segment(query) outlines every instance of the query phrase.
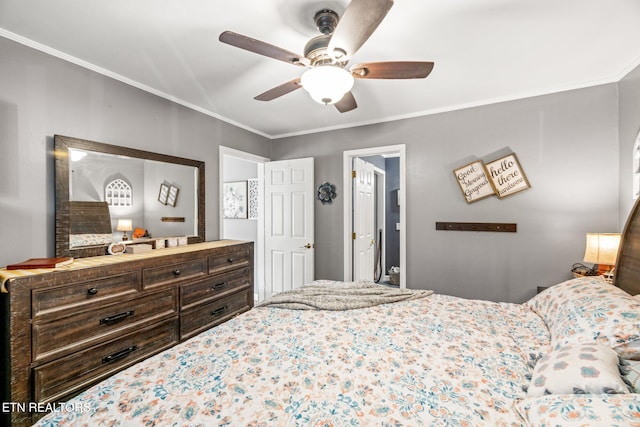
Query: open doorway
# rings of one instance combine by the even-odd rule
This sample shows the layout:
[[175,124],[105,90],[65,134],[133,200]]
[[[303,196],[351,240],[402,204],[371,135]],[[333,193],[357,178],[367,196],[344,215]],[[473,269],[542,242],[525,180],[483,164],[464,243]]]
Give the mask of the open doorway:
[[257,191],[259,195],[263,194],[264,182],[263,178],[264,163],[270,159],[222,146],[219,147],[219,231],[220,239],[228,239],[254,241],[254,300],[259,301],[263,299],[264,279],[264,236],[262,232],[264,226],[263,203],[257,203],[257,210],[256,214],[236,215],[232,218],[228,218],[224,211],[225,183],[248,183],[254,179],[257,186]]
[[[374,227],[371,231],[375,236],[369,240],[376,245],[376,254],[380,251],[381,260],[376,256],[373,262],[377,264],[376,272],[384,277],[392,265],[400,268],[399,283],[400,288],[406,288],[406,251],[406,202],[403,189],[405,184],[405,144],[345,151],[343,155],[343,165],[344,187],[352,197],[345,198],[344,211],[344,252],[345,256],[344,273],[344,281],[351,281],[356,276],[362,275],[359,270],[363,264],[360,260],[364,252],[355,237],[361,235],[361,229],[355,230],[364,219],[368,227]],[[361,211],[361,205],[357,195],[362,192],[354,178],[354,159],[363,159],[368,163],[372,163],[375,179],[372,195],[377,201],[369,214],[367,207]],[[385,198],[386,202],[381,202],[381,198]],[[382,247],[378,246],[382,238]]]
[[386,154],[359,158],[373,165],[374,179],[374,216],[373,220],[374,228],[375,255],[374,260],[375,264],[373,280],[377,283],[393,286],[400,285],[389,278],[388,273],[391,269],[400,265],[400,214],[400,205],[398,201],[400,171],[398,154]]
[[[254,302],[261,302],[273,294],[294,288],[314,280],[314,256],[315,252],[314,229],[314,159],[310,158],[276,161],[222,146],[219,152],[219,208],[220,239],[254,241]],[[226,198],[225,188],[230,192]]]

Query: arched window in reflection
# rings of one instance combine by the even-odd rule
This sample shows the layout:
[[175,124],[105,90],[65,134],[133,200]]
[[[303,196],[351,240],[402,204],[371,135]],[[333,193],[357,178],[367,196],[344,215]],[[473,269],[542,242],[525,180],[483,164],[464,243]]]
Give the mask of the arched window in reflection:
[[109,206],[114,206],[125,207],[132,206],[132,188],[128,183],[121,179],[115,179],[106,185],[105,190],[105,199]]

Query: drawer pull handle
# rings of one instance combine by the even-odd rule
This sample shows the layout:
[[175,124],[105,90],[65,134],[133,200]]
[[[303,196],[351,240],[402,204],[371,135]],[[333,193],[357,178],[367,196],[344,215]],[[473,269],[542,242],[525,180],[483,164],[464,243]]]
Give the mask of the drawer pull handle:
[[234,258],[228,258],[228,262],[231,263],[235,262],[234,261]]
[[229,306],[224,306],[214,310],[211,312],[211,316],[216,316],[222,314],[227,311],[228,307]]
[[90,295],[96,295],[98,293],[98,289],[94,287],[87,289],[87,294]]
[[175,269],[173,272],[173,273],[175,276],[179,276],[181,273],[182,272],[178,269]]
[[117,314],[112,316],[106,317],[100,320],[100,324],[112,324],[120,321],[126,318],[127,317],[134,315],[134,310],[129,310],[129,311]]
[[137,350],[137,347],[138,346],[134,345],[127,348],[102,358],[102,363],[104,364],[111,363],[115,361],[119,360],[127,356],[131,353]]
[[219,290],[226,287],[227,286],[227,282],[220,282],[222,283],[218,283],[212,286],[211,289],[212,291]]

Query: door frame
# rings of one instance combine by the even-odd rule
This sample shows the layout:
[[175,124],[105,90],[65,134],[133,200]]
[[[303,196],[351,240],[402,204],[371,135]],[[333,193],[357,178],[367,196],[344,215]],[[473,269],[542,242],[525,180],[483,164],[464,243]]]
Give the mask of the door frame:
[[[218,204],[219,210],[218,214],[219,222],[219,238],[223,240],[224,236],[224,157],[232,157],[258,164],[258,184],[260,197],[264,197],[264,172],[263,174],[264,163],[271,162],[269,158],[264,157],[220,145],[219,148],[219,173]],[[259,294],[260,289],[264,288],[265,279],[264,274],[264,216],[263,212],[264,206],[264,201],[260,200],[258,204],[258,231],[254,249],[255,273],[256,283],[254,283],[254,293]]]
[[[386,199],[385,201],[386,185],[385,180],[386,176],[386,172],[374,165],[374,173],[376,184],[376,195],[375,193],[376,201],[375,206],[378,222],[376,223],[375,238],[379,238],[378,233],[381,225],[386,232]],[[381,279],[385,276],[384,269],[386,265],[386,236],[382,240],[381,256],[382,274]]]
[[406,144],[399,144],[393,145],[351,150],[347,150],[343,152],[343,187],[345,191],[343,215],[343,228],[344,232],[343,247],[344,258],[343,281],[350,281],[352,276],[353,266],[352,241],[352,196],[353,192],[352,163],[353,158],[377,155],[395,155],[399,157],[399,176],[400,188],[398,192],[400,220],[400,240],[399,244],[400,248],[400,289],[406,288],[406,202],[406,172],[405,168],[406,160]]

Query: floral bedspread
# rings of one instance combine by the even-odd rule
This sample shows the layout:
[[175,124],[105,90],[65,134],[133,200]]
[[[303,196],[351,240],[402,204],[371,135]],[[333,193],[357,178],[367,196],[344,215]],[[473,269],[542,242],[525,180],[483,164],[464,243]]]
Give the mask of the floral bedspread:
[[514,404],[532,371],[528,364],[530,355],[548,351],[550,347],[548,330],[541,319],[524,305],[468,300],[442,295],[432,295],[426,298],[346,311],[303,311],[264,307],[256,308],[230,321],[115,375],[75,398],[72,402],[86,411],[52,413],[39,422],[45,426],[329,426],[524,426]]

